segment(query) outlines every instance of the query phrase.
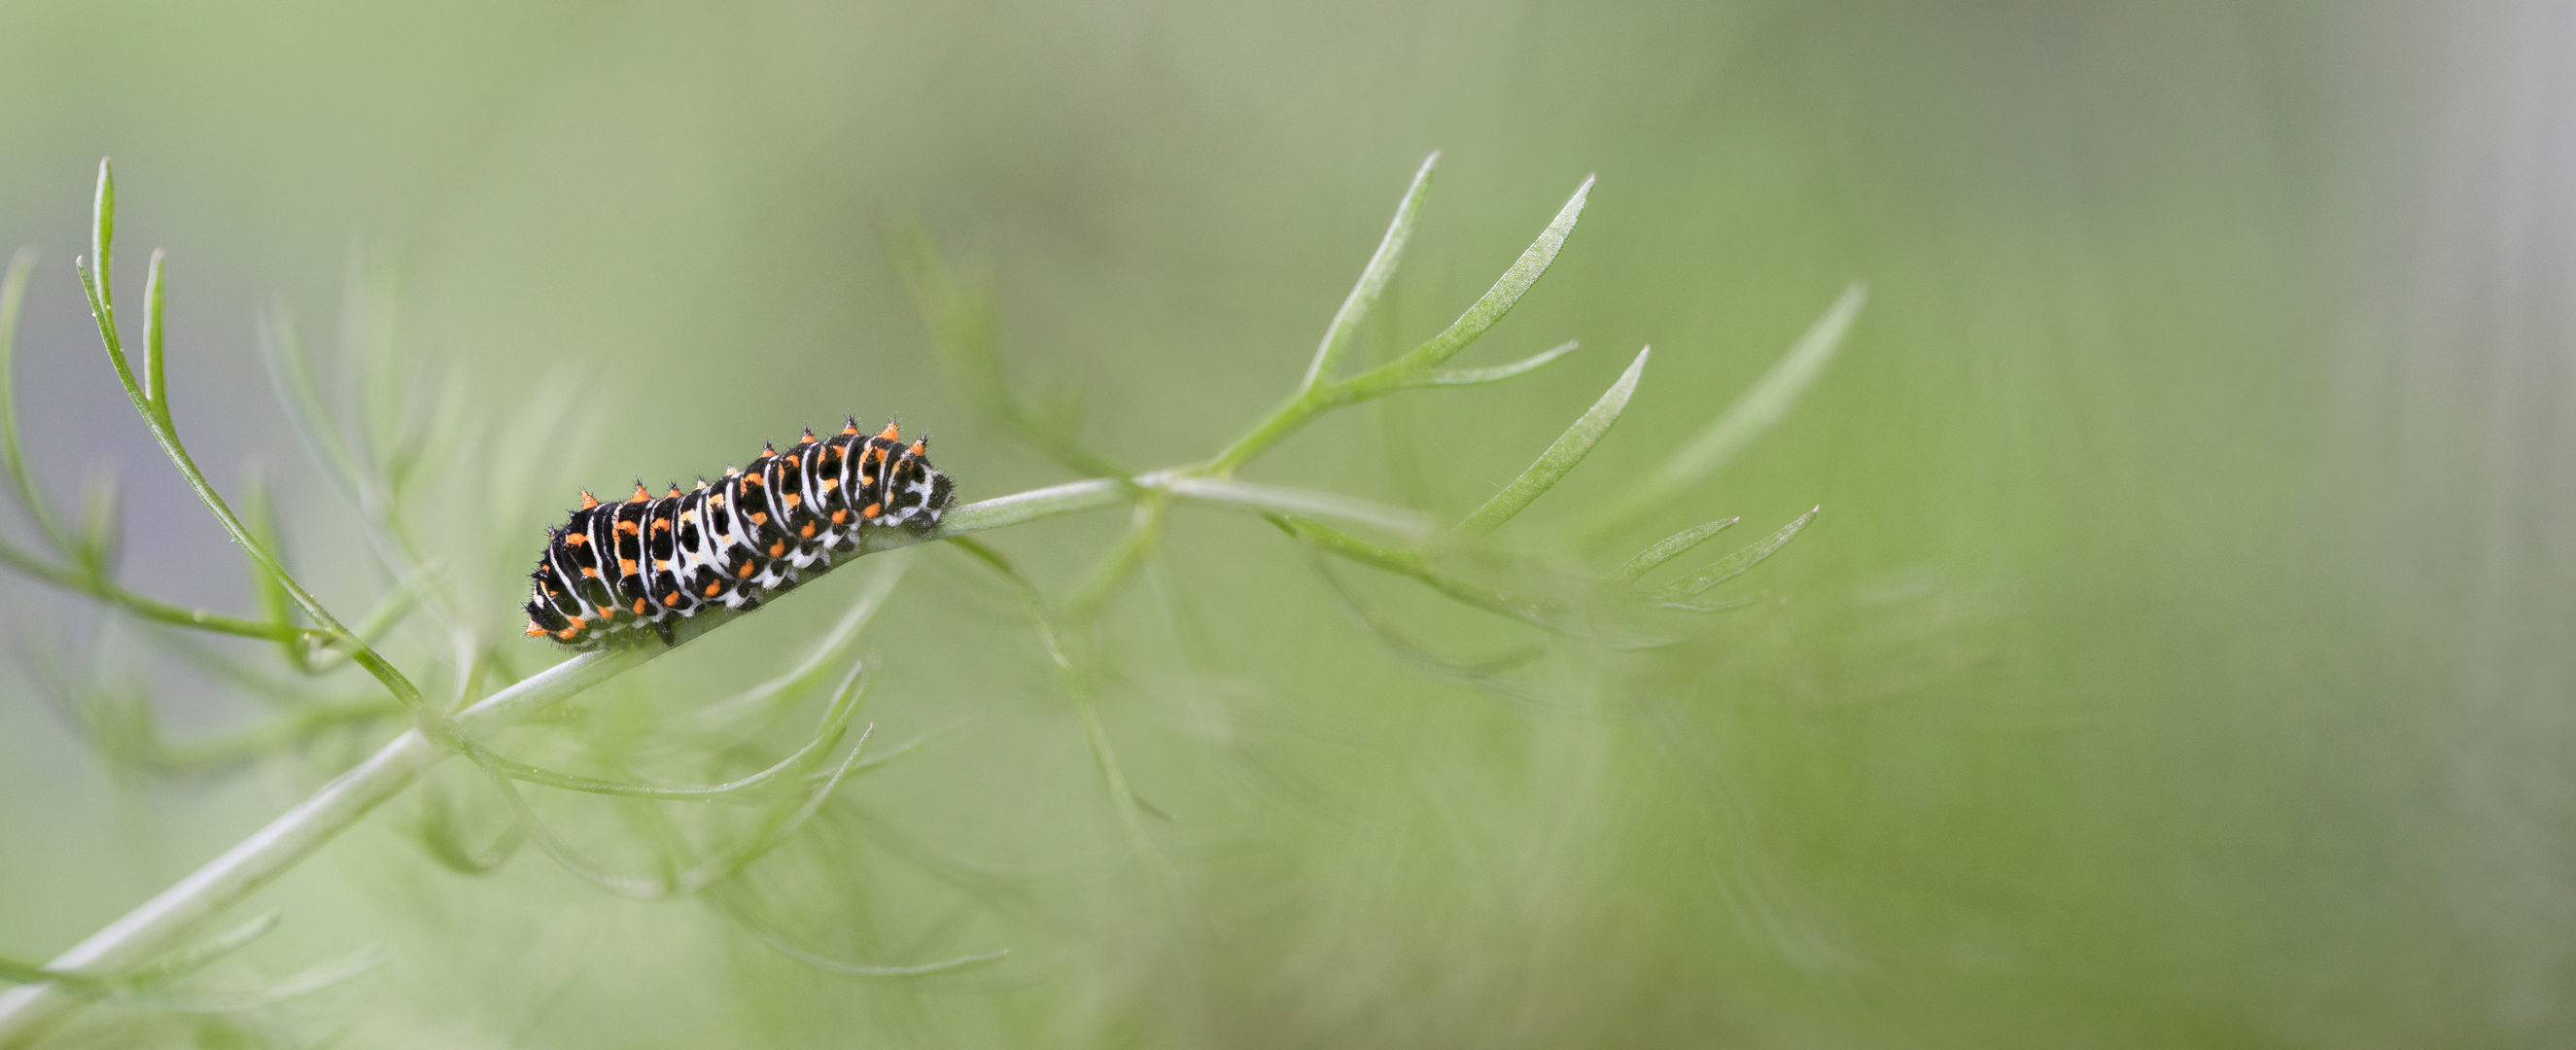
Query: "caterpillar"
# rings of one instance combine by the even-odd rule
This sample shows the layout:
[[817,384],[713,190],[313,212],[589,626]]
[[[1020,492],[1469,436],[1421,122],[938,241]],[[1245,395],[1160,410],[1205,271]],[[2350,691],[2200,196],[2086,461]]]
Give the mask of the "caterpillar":
[[954,502],[953,482],[928,463],[926,436],[904,446],[893,423],[874,436],[862,436],[853,418],[840,434],[819,441],[809,427],[797,444],[782,452],[770,444],[747,465],[684,494],[674,482],[666,496],[653,498],[640,480],[628,500],[604,504],[585,491],[563,527],[547,529],[548,543],[534,571],[526,634],[587,651],[650,627],[668,646],[677,620],[716,606],[745,610],[859,552],[864,529],[893,527],[927,532]]

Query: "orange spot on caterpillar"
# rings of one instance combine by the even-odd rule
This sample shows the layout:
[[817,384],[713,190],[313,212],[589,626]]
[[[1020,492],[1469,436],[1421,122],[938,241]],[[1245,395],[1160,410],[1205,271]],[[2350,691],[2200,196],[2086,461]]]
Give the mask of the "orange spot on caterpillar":
[[529,637],[540,637],[550,633],[545,629],[535,621],[530,620],[524,634]]
[[764,483],[761,474],[749,474],[744,476],[744,484],[749,485],[759,485]]
[[661,517],[653,520],[651,526],[651,530],[655,532],[669,531],[672,527],[671,520],[667,517]]
[[813,432],[810,428],[804,429],[802,437],[798,444],[801,445],[814,443],[816,438]]
[[676,590],[667,593],[663,598],[663,603],[667,605],[675,605],[682,600],[682,593]]
[[816,529],[815,525],[809,522],[800,529],[800,537],[809,539],[814,536]]
[[748,578],[754,571],[754,565],[747,560],[738,571],[738,578]]
[[844,510],[835,510],[831,516],[831,521],[836,525],[846,523],[848,516],[848,511]]
[[651,500],[648,490],[638,481],[633,493],[625,502],[632,503],[645,503]]
[[637,598],[632,604],[633,613],[639,616],[644,615],[647,604],[646,600],[642,598]]
[[768,520],[768,515],[764,512],[755,512],[746,516],[755,526],[765,526]]
[[635,522],[629,521],[618,521],[613,530],[620,534],[635,534],[638,530]]
[[840,433],[846,435],[855,435],[861,433],[855,425],[855,421],[851,420]]
[[923,455],[926,451],[926,437],[921,439],[917,439],[909,449],[909,454],[915,456]]
[[599,574],[597,569],[585,567],[581,571],[582,575],[587,578],[597,578]]
[[768,552],[770,557],[775,558],[782,556],[785,548],[783,541],[778,541],[773,543]]
[[840,484],[839,478],[825,478],[822,483],[822,490],[827,493],[836,490]]
[[580,491],[580,497],[583,509],[590,509],[599,506],[599,502],[585,489]]
[[861,511],[861,517],[872,519],[878,516],[882,511],[882,503],[872,503]]
[[716,595],[722,590],[722,584],[719,582],[710,582],[704,589],[704,594],[710,598]]
[[634,575],[638,573],[638,563],[631,559],[619,559],[620,572],[626,575]]
[[589,538],[585,533],[577,532],[570,532],[563,535],[563,541],[568,545],[577,546],[587,543]]
[[896,423],[891,421],[878,436],[886,440],[893,441],[899,439],[899,431]]
[[800,495],[792,493],[785,495],[784,502],[790,510],[798,508],[801,504],[802,500]]
[[671,560],[663,559],[655,559],[654,564],[655,570],[665,572],[670,571],[672,564]]
[[560,640],[569,642],[575,639],[580,632],[580,628],[576,627],[569,627],[555,633],[555,636]]

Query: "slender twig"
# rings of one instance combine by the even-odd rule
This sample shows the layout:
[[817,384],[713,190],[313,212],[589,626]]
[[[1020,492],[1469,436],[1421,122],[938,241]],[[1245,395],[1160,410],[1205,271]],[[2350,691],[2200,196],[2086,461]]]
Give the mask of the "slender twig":
[[0,279],[0,456],[4,456],[15,500],[60,554],[69,554],[75,549],[70,535],[52,511],[50,501],[44,498],[26,461],[19,427],[14,388],[14,342],[25,291],[36,260],[31,249],[21,249],[12,256],[5,277]]
[[1041,642],[1071,700],[1096,766],[1103,778],[1122,829],[1134,853],[1168,881],[1169,863],[1155,846],[1143,827],[1139,800],[1132,790],[1087,685],[1063,640],[1046,601],[1026,575],[998,551],[968,538],[957,538],[951,543],[1010,583],[1027,610]]
[[[168,951],[199,925],[278,877],[382,804],[407,788],[420,774],[455,754],[416,728],[403,733],[364,761],[220,856],[47,964],[55,971],[107,971],[140,964]],[[672,651],[654,642],[579,654],[484,699],[453,717],[457,732],[478,738],[556,705]],[[1124,489],[1106,482],[1065,485],[959,507],[931,533],[872,537],[868,552],[957,537],[1119,504]],[[0,1047],[13,1047],[86,1003],[83,997],[47,983],[0,992]],[[682,622],[674,637],[679,646],[742,617],[740,613],[710,612]]]
[[[123,349],[113,307],[110,264],[114,218],[113,168],[102,160],[93,231],[94,268],[79,268],[98,330],[117,377],[157,443],[222,526],[260,568],[269,573],[327,637],[386,687],[405,707],[417,710],[422,705],[419,690],[361,639],[348,630],[262,546],[205,477],[178,436],[170,414],[166,388],[153,390],[138,378]],[[163,322],[160,295],[163,258],[157,251],[151,260],[146,323],[147,375],[160,367]]]
[[[282,322],[272,328],[270,363],[299,434],[368,520],[370,539],[403,586],[356,631],[336,620],[285,568],[256,489],[251,523],[238,518],[196,465],[176,432],[164,377],[163,256],[151,257],[140,369],[127,358],[113,304],[114,182],[102,161],[84,288],[116,378],[173,465],[265,578],[270,620],[251,621],[165,605],[122,590],[107,578],[111,531],[86,540],[41,517],[37,523],[72,566],[0,542],[0,564],[88,594],[149,620],[291,643],[289,663],[308,664],[302,646],[361,664],[414,716],[414,727],[237,846],[40,969],[21,968],[35,983],[0,994],[0,1046],[17,1046],[87,1001],[88,982],[161,964],[198,925],[267,884],[452,754],[465,753],[509,802],[515,821],[493,850],[474,855],[455,845],[442,813],[422,829],[456,867],[488,871],[522,841],[533,841],[573,872],[624,894],[655,896],[702,890],[740,871],[809,819],[840,781],[861,766],[856,746],[827,774],[819,768],[857,707],[845,691],[809,744],[767,770],[728,783],[687,789],[573,776],[499,758],[477,740],[660,656],[668,647],[634,643],[578,655],[466,706],[499,655],[457,627],[456,704],[432,710],[409,680],[373,650],[370,639],[415,599],[444,605],[402,532],[400,491],[429,446],[410,437],[381,352],[342,372],[371,395],[354,430],[338,428]],[[1012,391],[1001,375],[986,296],[960,286],[923,244],[908,273],[959,384],[1002,425],[1095,477],[958,507],[934,529],[873,531],[839,560],[945,539],[997,571],[1016,587],[1067,690],[1129,843],[1176,890],[1175,875],[1144,831],[1145,804],[1129,787],[1093,698],[1050,608],[1025,574],[971,535],[1084,511],[1130,505],[1138,517],[1068,608],[1080,616],[1094,615],[1129,575],[1159,558],[1168,504],[1177,501],[1262,515],[1319,554],[1364,563],[1417,580],[1454,599],[1566,634],[1565,609],[1465,582],[1434,566],[1423,516],[1351,497],[1233,480],[1236,470],[1330,411],[1401,391],[1504,382],[1567,356],[1571,342],[1512,364],[1447,371],[1441,367],[1491,330],[1550,266],[1580,217],[1593,181],[1587,178],[1540,235],[1482,297],[1434,338],[1348,379],[1333,374],[1393,273],[1428,189],[1436,155],[1423,164],[1361,278],[1336,313],[1294,394],[1203,464],[1139,474],[1086,449]],[[747,842],[646,881],[600,871],[566,849],[519,796],[516,782],[666,800],[729,798],[786,782],[804,790],[773,808]],[[1772,422],[1823,367],[1860,302],[1855,291],[1834,307],[1766,380],[1672,459],[1623,513],[1639,514],[1711,471]],[[1472,544],[1560,481],[1614,422],[1637,382],[1644,356],[1514,484],[1441,542]],[[1814,512],[1752,547],[1652,592],[1612,586],[1629,600],[1708,610],[1699,593],[1767,558],[1810,520]],[[0,438],[6,438],[10,482],[33,515],[49,513],[20,454],[5,376],[8,347],[0,343]],[[1713,527],[1658,544],[1615,574],[1621,585],[1702,539]],[[680,623],[672,642],[682,645],[742,615],[714,609]],[[1396,533],[1404,546],[1365,540],[1322,525],[1323,518]],[[23,265],[0,289],[0,322],[13,321]],[[887,976],[929,970],[820,961],[825,968]],[[389,327],[350,339],[383,352]],[[820,647],[837,655],[855,626]],[[299,610],[314,626],[288,624],[285,606]],[[801,688],[802,670],[781,679],[780,691]],[[88,524],[112,531],[114,515],[100,512]]]

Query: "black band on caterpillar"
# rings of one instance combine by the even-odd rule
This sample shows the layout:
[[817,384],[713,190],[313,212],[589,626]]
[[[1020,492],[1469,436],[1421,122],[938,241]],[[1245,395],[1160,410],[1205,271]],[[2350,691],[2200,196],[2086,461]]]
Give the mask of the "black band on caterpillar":
[[549,542],[536,567],[525,633],[581,649],[597,649],[621,635],[651,629],[668,645],[675,620],[715,606],[745,610],[858,552],[863,529],[889,527],[928,531],[954,502],[953,483],[926,459],[927,437],[904,446],[893,423],[875,436],[862,436],[853,420],[840,434],[821,441],[809,430],[786,452],[768,447],[747,466],[684,494],[676,484],[656,500],[639,481],[630,499],[602,505],[587,492],[562,528],[548,530]]

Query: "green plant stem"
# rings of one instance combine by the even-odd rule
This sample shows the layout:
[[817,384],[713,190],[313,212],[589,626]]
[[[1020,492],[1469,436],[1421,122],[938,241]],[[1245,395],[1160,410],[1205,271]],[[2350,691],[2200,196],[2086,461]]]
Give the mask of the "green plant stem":
[[[1421,385],[1443,385],[1431,371],[1471,345],[1512,309],[1550,266],[1577,223],[1595,180],[1588,176],[1544,231],[1485,293],[1442,333],[1394,360],[1345,381],[1334,382],[1327,373],[1367,306],[1381,291],[1412,224],[1432,166],[1427,160],[1380,248],[1328,333],[1297,392],[1204,467],[1202,472],[1222,479],[1324,411]],[[1505,376],[1536,367],[1561,352],[1555,351],[1500,371]],[[1489,381],[1481,376],[1465,382]]]
[[251,638],[315,645],[328,641],[328,634],[287,624],[251,620],[162,602],[127,590],[86,569],[48,562],[0,541],[0,562],[33,578],[96,598],[150,621]]
[[1147,863],[1170,889],[1173,875],[1167,859],[1154,846],[1142,823],[1141,810],[1089,691],[1056,626],[1055,619],[1035,585],[1001,553],[971,539],[957,538],[953,545],[996,572],[1012,585],[1026,608],[1041,643],[1065,687],[1124,834],[1138,859]]
[[[422,701],[416,687],[342,625],[261,546],[197,466],[173,427],[166,401],[155,400],[143,386],[124,353],[106,297],[103,268],[94,276],[85,270],[83,276],[103,340],[119,380],[155,440],[226,531],[264,571],[274,577],[301,609],[312,619],[334,647],[346,649],[352,659],[380,680],[406,708],[418,709]],[[148,342],[160,339],[158,312],[147,319]],[[155,256],[152,283],[159,284],[160,259]],[[101,201],[111,201],[110,190],[102,190]],[[111,220],[101,218],[102,230]]]
[[[200,924],[269,883],[452,754],[416,728],[408,730],[289,811],[175,885],[46,964],[49,970],[105,975],[140,965],[169,951]],[[663,652],[657,647],[596,652],[577,656],[480,702],[456,718],[460,729],[493,730],[640,665]],[[34,984],[0,993],[0,1047],[20,1046],[85,1003],[78,994],[51,984]]]
[[[169,953],[200,924],[267,885],[454,753],[416,728],[408,730],[283,815],[175,885],[51,961],[45,969],[96,975],[117,973]],[[665,646],[639,645],[577,655],[485,699],[453,717],[458,732],[477,737],[530,716],[670,651]],[[1124,504],[1132,489],[1117,480],[1099,479],[1040,489],[956,508],[935,531],[871,537],[864,554]],[[33,984],[0,992],[0,1048],[21,1047],[90,1000],[52,984]],[[681,645],[738,618],[739,614],[709,614],[683,621],[676,635]],[[1244,499],[1280,499],[1297,491],[1239,485]]]
[[34,266],[34,252],[22,248],[12,256],[5,277],[0,277],[0,454],[5,454],[6,466],[20,504],[58,553],[68,554],[73,550],[72,537],[52,512],[49,501],[42,498],[26,461],[18,425],[14,389],[14,338],[26,288]]
[[102,161],[92,239],[98,268],[80,270],[101,339],[118,379],[155,440],[226,531],[257,565],[271,576],[330,639],[330,643],[373,676],[408,710],[422,710],[422,699],[417,687],[355,634],[348,631],[258,541],[207,480],[175,432],[165,388],[155,389],[161,367],[163,323],[161,288],[164,256],[156,250],[150,262],[147,290],[145,378],[139,378],[125,354],[113,310],[109,264],[113,227],[114,204],[112,170]]

